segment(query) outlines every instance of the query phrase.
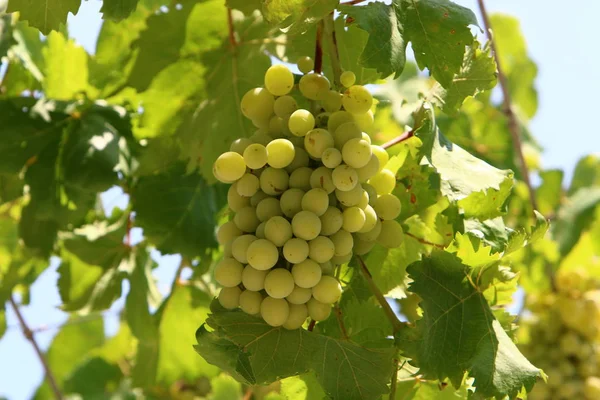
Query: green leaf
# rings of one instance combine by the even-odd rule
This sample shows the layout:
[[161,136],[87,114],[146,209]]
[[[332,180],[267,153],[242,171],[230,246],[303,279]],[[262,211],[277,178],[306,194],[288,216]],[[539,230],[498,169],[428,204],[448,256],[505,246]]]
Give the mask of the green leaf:
[[139,0],[104,0],[101,10],[100,10],[103,14],[103,18],[112,20],[119,21],[128,17],[131,13],[135,11]]
[[0,58],[2,58],[6,55],[9,48],[17,42],[13,39],[12,27],[12,19],[10,15],[4,15],[0,11]]
[[360,57],[360,64],[365,67],[375,69],[385,77],[394,74],[394,78],[398,78],[403,70],[406,60],[406,44],[403,34],[403,29],[397,18],[398,18],[393,7],[379,2],[375,2],[362,7],[350,6],[346,6],[340,7],[340,12],[348,14],[360,28],[369,34],[369,39]]
[[48,35],[53,30],[58,31],[61,25],[66,26],[67,16],[70,11],[74,16],[78,12],[80,5],[80,0],[11,0],[6,11],[10,13],[15,12],[20,12],[20,19],[28,21],[30,25],[40,30],[44,35]]
[[213,378],[210,383],[211,383],[212,392],[209,398],[211,400],[228,400],[240,398],[242,390],[241,384],[231,377],[227,375],[223,374]]
[[144,230],[144,234],[147,239],[156,245],[157,249],[164,253],[179,253],[191,258],[203,254],[206,249],[217,246],[214,234],[216,224],[216,213],[225,205],[225,192],[224,185],[217,185],[209,186],[199,174],[195,173],[187,174],[183,165],[179,163],[172,166],[169,170],[157,175],[141,177],[132,194],[133,207],[136,213],[136,223]]
[[542,214],[549,215],[554,212],[559,205],[561,201],[563,191],[562,186],[564,172],[560,170],[546,170],[544,171],[540,171],[539,175],[542,182],[536,190],[536,196],[538,208]]
[[4,303],[1,308],[0,306],[0,339],[3,337],[7,329],[6,315],[5,312]]
[[[195,348],[204,359],[228,372],[237,379],[250,384],[267,384],[281,378],[297,375],[312,370],[325,391],[332,399],[361,400],[377,399],[389,390],[387,386],[392,367],[392,358],[395,353],[394,349],[367,349],[347,341],[341,341],[301,329],[290,331],[269,326],[259,318],[248,315],[239,310],[226,312],[217,302],[212,302],[210,319],[195,332],[198,342]],[[207,326],[214,330],[209,333]]]
[[407,355],[413,359],[413,363],[420,368],[419,372],[434,379],[450,378],[455,386],[459,387],[466,371],[473,378],[477,393],[485,397],[514,397],[524,386],[529,392],[541,371],[528,362],[512,342],[492,312],[478,285],[477,277],[472,276],[470,268],[464,264],[454,255],[442,251],[434,250],[430,256],[409,266],[408,271],[414,281],[408,289],[422,297],[420,305],[424,313],[423,319],[417,321],[415,329],[408,327],[397,337]]
[[262,0],[226,0],[226,6],[230,8],[236,9],[242,11],[246,15],[250,15],[256,10],[260,10],[262,7]]
[[284,395],[286,400],[323,400],[327,398],[326,395],[313,372],[297,376],[289,377],[281,380],[281,387],[280,392]]
[[125,303],[125,310],[127,322],[133,334],[141,341],[151,341],[156,339],[153,317],[150,312],[150,303],[149,298],[152,301],[159,296],[151,270],[157,265],[150,257],[148,253],[139,250],[135,257],[135,266],[130,276],[130,290]]
[[587,228],[591,222],[594,210],[600,202],[600,188],[591,187],[581,189],[567,199],[564,205],[559,209],[552,231],[554,238],[559,244],[560,253],[564,256],[570,251],[578,240],[583,230]]
[[477,25],[477,19],[471,10],[447,0],[394,0],[394,5],[400,21],[403,26],[405,40],[411,42],[417,63],[421,69],[428,68],[431,74],[443,87],[449,87],[454,76],[460,72],[465,52],[465,46],[471,46],[474,40],[468,25]]
[[[414,379],[411,375],[405,374],[409,376],[399,376],[399,380],[397,386],[396,396],[394,400],[462,400],[468,398],[468,390],[464,387],[456,391],[451,387],[438,381],[425,381],[418,378]],[[403,375],[401,370],[399,375]]]
[[339,3],[340,0],[265,0],[262,3],[262,11],[264,16],[269,23],[280,26],[285,31],[290,30],[294,32],[305,32],[311,24],[314,24],[330,13],[333,12]]
[[598,186],[600,183],[600,158],[597,156],[592,154],[581,158],[576,165],[568,192],[571,195],[581,188],[593,186]]

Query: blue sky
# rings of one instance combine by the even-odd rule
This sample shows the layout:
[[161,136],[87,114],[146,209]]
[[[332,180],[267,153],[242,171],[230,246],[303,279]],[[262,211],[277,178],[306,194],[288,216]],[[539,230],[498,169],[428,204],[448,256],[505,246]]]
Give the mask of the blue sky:
[[[488,11],[507,13],[518,18],[527,41],[530,54],[539,67],[537,86],[540,94],[538,115],[531,121],[530,127],[545,149],[543,167],[565,169],[569,178],[577,160],[582,156],[591,152],[600,152],[600,135],[592,121],[597,94],[600,90],[600,80],[594,74],[594,67],[600,64],[600,54],[596,51],[598,38],[590,32],[597,24],[597,17],[600,13],[600,3],[587,0],[572,0],[567,7],[543,0],[487,0]],[[24,340],[13,314],[9,310],[7,314],[9,330],[0,342],[0,395],[12,400],[28,399],[42,379],[42,369],[29,343]],[[21,309],[31,328],[47,327],[35,336],[39,344],[46,349],[59,327],[66,319],[66,315],[57,309],[60,299],[55,288],[57,259],[52,265],[32,287],[32,305]],[[89,51],[93,52],[97,35],[101,25],[100,0],[84,1],[77,16],[69,18],[69,29],[73,37]],[[157,272],[162,292],[166,294],[179,258],[173,256],[161,257],[156,253],[160,266]],[[117,313],[123,303],[119,301],[105,316],[107,331],[112,333],[116,329]],[[119,191],[112,191],[103,196],[107,206],[112,207],[127,202]],[[477,11],[477,2],[473,0],[458,0],[460,4]]]

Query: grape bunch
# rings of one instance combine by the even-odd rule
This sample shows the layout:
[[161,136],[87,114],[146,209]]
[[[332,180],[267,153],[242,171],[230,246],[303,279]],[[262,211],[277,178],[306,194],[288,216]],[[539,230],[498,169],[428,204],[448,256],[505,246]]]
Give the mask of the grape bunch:
[[534,317],[524,324],[528,328],[530,340],[522,349],[525,355],[537,366],[543,369],[548,376],[547,384],[538,383],[528,397],[533,400],[576,399],[595,400],[600,399],[600,282],[590,278],[585,270],[576,270],[559,271],[556,277],[557,292],[542,295],[532,301],[529,307]]
[[213,165],[214,176],[220,181],[231,185],[228,192],[228,205],[233,217],[218,228],[217,240],[224,248],[224,257],[215,268],[215,279],[223,287],[218,297],[222,306],[228,309],[240,308],[250,315],[260,315],[269,325],[298,330],[310,318],[315,321],[326,320],[330,314],[332,305],[340,299],[342,288],[335,274],[339,266],[348,263],[354,254],[364,255],[377,243],[389,248],[402,244],[403,233],[401,225],[395,220],[401,212],[401,202],[392,192],[396,184],[395,173],[385,168],[389,156],[383,148],[372,144],[367,133],[373,123],[373,97],[364,86],[355,85],[355,74],[345,71],[340,79],[345,88],[343,93],[333,89],[325,76],[312,72],[314,62],[306,56],[297,63],[303,75],[296,85],[294,74],[284,65],[273,65],[265,72],[264,87],[251,89],[241,99],[241,112],[258,128],[252,136],[235,140],[228,151],[220,155]]

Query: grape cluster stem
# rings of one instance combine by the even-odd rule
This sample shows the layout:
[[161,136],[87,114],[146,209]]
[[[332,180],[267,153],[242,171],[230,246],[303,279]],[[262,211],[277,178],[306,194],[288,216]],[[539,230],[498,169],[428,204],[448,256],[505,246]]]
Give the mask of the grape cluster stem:
[[414,136],[415,132],[414,129],[408,131],[385,143],[380,146],[385,149],[386,149],[409,139]]

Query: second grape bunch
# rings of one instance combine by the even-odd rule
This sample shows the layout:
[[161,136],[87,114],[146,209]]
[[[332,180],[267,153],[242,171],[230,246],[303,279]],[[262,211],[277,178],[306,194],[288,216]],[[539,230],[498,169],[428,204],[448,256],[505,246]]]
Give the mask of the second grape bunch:
[[[365,255],[378,243],[388,248],[397,247],[403,242],[402,227],[396,220],[401,210],[400,200],[392,193],[396,184],[395,173],[385,168],[390,158],[384,149],[371,143],[368,133],[373,124],[373,97],[367,89],[355,83],[353,72],[344,72],[340,80],[345,87],[343,93],[333,90],[326,76],[312,72],[313,64],[311,58],[305,57],[298,61],[298,67],[304,74],[296,86],[291,71],[284,65],[272,65],[265,73],[264,86],[249,90],[241,100],[241,111],[258,128],[251,137],[238,139],[214,162],[213,173],[219,181],[231,184],[228,193],[228,205],[231,211],[231,219],[220,226],[217,232],[217,240],[224,249],[224,256],[215,269],[215,278],[223,288],[218,297],[222,306],[228,309],[240,308],[248,314],[259,315],[270,325],[293,329],[301,328],[309,317],[317,322],[328,319],[332,307],[342,296],[342,287],[335,275],[336,269],[350,261],[353,255]],[[316,114],[298,105],[310,99]]]

